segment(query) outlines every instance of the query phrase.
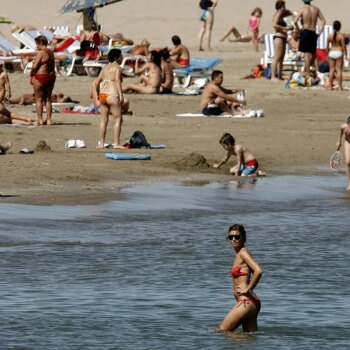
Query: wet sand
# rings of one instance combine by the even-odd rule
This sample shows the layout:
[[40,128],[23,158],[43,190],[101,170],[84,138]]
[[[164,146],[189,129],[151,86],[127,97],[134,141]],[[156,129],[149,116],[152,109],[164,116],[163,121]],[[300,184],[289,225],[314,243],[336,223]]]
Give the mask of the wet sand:
[[[124,18],[120,23],[124,33],[138,41],[144,36],[149,37],[153,47],[170,46],[170,37],[176,31],[190,47],[193,57],[221,57],[225,60],[217,67],[224,71],[224,87],[241,87],[247,90],[248,107],[264,108],[265,118],[237,119],[176,117],[176,113],[199,112],[199,96],[152,96],[128,95],[134,115],[125,117],[122,132],[123,141],[137,130],[142,130],[151,144],[166,144],[166,150],[123,150],[119,153],[139,153],[152,155],[151,161],[116,161],[105,159],[103,154],[111,150],[97,150],[99,116],[57,113],[53,115],[54,125],[49,127],[19,128],[0,126],[0,142],[12,141],[13,146],[7,155],[0,156],[0,175],[3,180],[0,187],[1,202],[10,202],[44,204],[87,203],[112,199],[116,194],[116,189],[138,183],[158,182],[165,179],[179,181],[229,181],[228,170],[233,161],[219,170],[202,167],[187,162],[185,167],[177,162],[195,151],[204,156],[210,164],[223,157],[225,153],[218,141],[224,132],[231,132],[238,142],[247,146],[258,159],[261,167],[270,177],[278,174],[325,175],[333,174],[328,169],[329,155],[334,151],[339,127],[348,115],[349,92],[332,92],[321,90],[284,90],[284,82],[272,83],[267,79],[241,80],[242,76],[248,75],[252,67],[259,63],[262,52],[255,53],[250,44],[219,43],[218,39],[232,20],[224,10],[233,6],[227,1],[221,1],[217,11],[217,17],[213,38],[214,52],[197,52],[196,39],[199,26],[197,19],[197,5],[181,0],[182,7],[173,15],[178,21],[164,31],[159,30],[170,15],[164,16],[160,7],[139,19],[139,25],[146,29],[141,32],[132,22],[128,28]],[[84,105],[91,104],[88,91],[92,78],[81,76],[58,77],[55,90],[64,92]],[[110,32],[114,29],[107,10],[120,9],[125,12],[127,7],[135,7],[135,0],[126,0],[117,4],[99,10],[99,19]],[[14,97],[32,91],[27,78],[20,73],[12,73],[10,77]],[[240,14],[235,14],[243,31],[251,9],[249,4],[240,4]],[[51,148],[50,152],[36,151],[32,154],[18,154],[21,148],[34,149],[40,140],[44,140]],[[79,19],[76,14],[49,18],[51,24],[72,24]],[[84,149],[64,149],[67,139],[83,139],[88,146]],[[262,28],[270,32],[271,5],[263,4],[264,14]],[[334,18],[326,13],[334,11],[327,2],[322,0],[313,2],[321,7],[330,23]],[[13,11],[16,1],[8,2],[8,11],[4,14],[20,22],[22,18]],[[33,106],[13,108],[20,113],[36,119]],[[110,120],[106,142],[112,142],[112,120]],[[131,21],[142,14],[129,10],[128,15]],[[289,1],[293,10],[300,7],[301,1]],[[151,0],[148,5],[163,4],[161,0]],[[184,21],[190,17],[187,28],[180,20],[181,14]],[[347,2],[339,0],[340,5],[350,7]],[[40,17],[40,25],[48,24]],[[264,1],[256,1],[258,6]]]

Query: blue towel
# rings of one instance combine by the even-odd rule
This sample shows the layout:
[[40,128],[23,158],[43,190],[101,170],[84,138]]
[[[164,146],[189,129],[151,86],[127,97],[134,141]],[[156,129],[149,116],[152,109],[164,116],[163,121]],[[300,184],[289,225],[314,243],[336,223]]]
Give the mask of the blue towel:
[[110,159],[119,160],[150,160],[151,158],[151,156],[150,155],[132,154],[128,154],[110,153],[105,153],[105,157]]

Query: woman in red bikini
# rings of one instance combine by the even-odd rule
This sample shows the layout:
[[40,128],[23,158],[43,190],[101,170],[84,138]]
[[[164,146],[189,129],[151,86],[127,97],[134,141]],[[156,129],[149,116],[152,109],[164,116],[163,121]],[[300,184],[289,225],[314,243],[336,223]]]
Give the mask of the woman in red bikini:
[[230,226],[228,232],[228,237],[236,253],[231,274],[233,279],[234,293],[237,303],[227,315],[218,328],[224,331],[233,331],[242,325],[243,331],[246,332],[254,332],[258,330],[257,321],[257,317],[261,307],[260,300],[253,291],[262,276],[262,270],[258,263],[254,260],[249,251],[245,246],[246,238],[246,233],[243,225],[235,224]]
[[[34,60],[30,75],[30,81],[33,86],[36,100],[36,108],[38,116],[38,124],[41,125],[45,124],[50,125],[51,123],[52,110],[51,97],[56,78],[55,71],[55,59],[52,51],[47,48],[48,41],[45,36],[40,35],[35,40],[38,52]],[[45,103],[47,119],[43,123],[43,109]]]

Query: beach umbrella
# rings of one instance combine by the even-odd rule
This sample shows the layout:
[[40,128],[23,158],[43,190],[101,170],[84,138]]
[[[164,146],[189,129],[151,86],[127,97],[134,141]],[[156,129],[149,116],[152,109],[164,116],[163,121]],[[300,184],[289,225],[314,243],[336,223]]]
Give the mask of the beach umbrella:
[[59,12],[59,14],[61,14],[71,12],[79,11],[79,12],[85,9],[102,7],[116,2],[123,1],[121,0],[68,0]]
[[10,24],[14,22],[10,19],[6,17],[0,16],[0,23],[6,23]]

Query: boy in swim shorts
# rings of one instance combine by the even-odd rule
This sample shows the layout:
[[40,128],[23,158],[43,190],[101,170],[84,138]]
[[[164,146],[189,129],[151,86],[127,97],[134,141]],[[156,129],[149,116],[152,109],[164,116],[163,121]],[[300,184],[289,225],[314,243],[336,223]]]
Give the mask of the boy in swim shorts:
[[237,163],[234,167],[230,168],[230,174],[237,176],[263,176],[267,175],[263,172],[258,170],[258,162],[251,152],[243,145],[236,144],[233,136],[228,133],[224,133],[219,142],[222,146],[227,152],[226,156],[220,161],[213,164],[213,168],[219,168],[228,161],[229,158],[233,155],[237,157]]

